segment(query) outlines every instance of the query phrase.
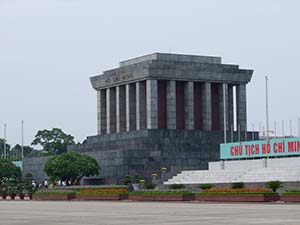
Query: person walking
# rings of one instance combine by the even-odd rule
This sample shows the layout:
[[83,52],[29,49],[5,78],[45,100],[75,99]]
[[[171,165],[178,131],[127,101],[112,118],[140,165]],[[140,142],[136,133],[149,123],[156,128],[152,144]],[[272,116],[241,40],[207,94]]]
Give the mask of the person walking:
[[48,182],[46,178],[44,182],[44,186],[47,190],[48,186]]

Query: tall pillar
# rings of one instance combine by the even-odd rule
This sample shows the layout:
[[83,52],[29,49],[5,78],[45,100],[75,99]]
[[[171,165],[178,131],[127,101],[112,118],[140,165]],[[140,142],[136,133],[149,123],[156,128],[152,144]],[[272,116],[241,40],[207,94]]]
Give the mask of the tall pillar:
[[184,98],[185,100],[184,91],[184,82],[182,81],[176,81],[176,128],[179,129],[185,129],[185,103]]
[[204,129],[203,128],[203,115],[202,111],[203,107],[203,83],[198,82],[194,82],[194,125],[195,129],[200,130]]
[[194,82],[185,82],[184,90],[185,100],[185,128],[189,130],[193,130],[195,126],[194,125]]
[[241,132],[247,130],[247,114],[246,95],[246,84],[240,84],[236,86],[236,98],[237,108],[237,124],[240,129]]
[[98,129],[98,135],[105,134],[106,134],[107,130],[106,128],[107,124],[106,118],[106,90],[104,89],[97,91],[97,111]]
[[106,111],[107,113],[106,118],[107,126],[107,134],[114,133],[116,132],[116,88],[113,87],[111,88],[106,89]]
[[146,83],[146,93],[147,111],[147,129],[157,129],[158,125],[157,110],[157,80],[147,80]]
[[136,94],[135,83],[131,84],[126,84],[126,131],[136,130]]
[[234,98],[233,89],[233,85],[230,85],[229,83],[228,88],[228,123],[229,129],[230,131],[234,129]]
[[101,90],[97,90],[97,134],[100,135],[101,133]]
[[220,130],[220,110],[220,86],[222,86],[218,83],[212,83],[211,86],[211,105],[212,123],[212,130]]
[[167,95],[167,128],[170,129],[176,129],[176,81],[167,81],[166,89]]
[[229,128],[229,119],[228,114],[229,116],[228,109],[229,111],[228,102],[228,84],[224,83],[224,84],[220,84],[219,89],[219,113],[220,129],[223,130],[224,130],[224,86],[225,84],[225,104],[226,110],[225,108],[226,116],[226,130],[230,129]]
[[146,129],[147,124],[146,117],[146,83],[145,81],[141,81],[136,83],[136,128],[137,130],[141,130]]
[[203,84],[203,106],[202,110],[203,122],[203,130],[209,131],[212,130],[212,107],[211,102],[212,104],[211,97],[211,83],[208,82]]
[[117,133],[126,131],[126,101],[125,86],[123,85],[121,86],[117,86],[116,89],[116,131]]

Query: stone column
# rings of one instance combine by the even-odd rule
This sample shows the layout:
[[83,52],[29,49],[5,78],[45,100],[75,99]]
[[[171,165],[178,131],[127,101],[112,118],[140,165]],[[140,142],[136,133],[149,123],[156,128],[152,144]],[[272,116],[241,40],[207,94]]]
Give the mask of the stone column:
[[211,83],[208,82],[203,84],[203,106],[202,110],[203,124],[203,130],[209,131],[212,130],[212,114],[211,89]]
[[[236,105],[237,111],[237,126],[241,128],[240,129],[241,133],[247,130],[247,114],[246,95],[246,84],[240,84],[236,86],[236,99],[237,107]],[[242,134],[241,136],[243,136]]]
[[125,86],[123,85],[121,86],[117,86],[116,89],[116,131],[117,133],[126,131],[126,103]]
[[101,90],[97,90],[97,134],[100,135],[101,133]]
[[234,103],[233,98],[234,100],[233,89],[233,85],[229,84],[228,87],[228,122],[229,130],[234,129]]
[[225,85],[225,94],[226,114],[226,129],[227,131],[229,127],[228,118],[229,113],[228,112],[229,109],[228,104],[228,84],[224,83],[226,84],[220,84],[219,89],[219,108],[220,116],[219,114],[220,128],[222,130],[224,130],[224,93],[223,85]]
[[194,82],[185,82],[184,90],[185,98],[185,128],[189,130],[193,130],[194,128]]
[[167,81],[166,86],[167,104],[167,128],[170,129],[176,129],[176,81]]
[[146,94],[147,112],[147,129],[157,129],[158,127],[157,107],[157,80],[147,80],[146,83]]
[[136,128],[137,130],[141,130],[146,129],[147,122],[146,121],[146,83],[145,81],[141,81],[136,83]]
[[106,113],[107,111],[106,115],[106,119],[107,125],[106,124],[107,132],[105,133],[109,134],[111,133],[110,128],[110,116],[111,118],[110,114],[111,116],[110,109],[110,90],[108,87],[106,90]]
[[116,132],[116,89],[114,88],[109,88],[107,89],[106,90],[106,112],[107,112],[106,116],[107,120],[106,119],[107,125],[107,134],[114,133]]
[[106,91],[105,89],[103,90],[98,90],[97,93],[97,121],[98,127],[97,125],[98,135],[105,134],[106,134],[107,130],[106,129],[107,122],[106,121]]
[[126,84],[126,131],[136,130],[136,94],[135,83],[131,84]]

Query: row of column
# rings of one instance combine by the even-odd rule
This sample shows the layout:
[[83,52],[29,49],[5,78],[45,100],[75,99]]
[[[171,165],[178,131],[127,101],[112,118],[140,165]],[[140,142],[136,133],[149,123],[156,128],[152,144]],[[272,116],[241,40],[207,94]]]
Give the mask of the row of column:
[[[174,81],[147,80],[109,88],[98,90],[98,134],[103,134],[116,133],[134,130],[163,128],[172,129],[184,129],[191,130],[195,129],[206,130],[223,130],[224,124],[224,97],[223,93],[224,89],[223,84],[205,82],[207,83]],[[240,84],[236,86],[236,121],[240,130],[242,131],[246,130],[246,84]],[[234,103],[233,85],[228,84],[224,84],[225,88],[226,113],[227,130],[233,127],[234,121]]]

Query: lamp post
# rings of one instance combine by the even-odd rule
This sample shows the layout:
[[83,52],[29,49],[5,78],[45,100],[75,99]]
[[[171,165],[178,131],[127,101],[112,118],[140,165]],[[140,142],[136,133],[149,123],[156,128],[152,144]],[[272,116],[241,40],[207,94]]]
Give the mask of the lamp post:
[[268,76],[265,76],[266,90],[266,121],[267,137],[268,142],[269,140],[269,110],[268,103],[269,105],[268,100]]

